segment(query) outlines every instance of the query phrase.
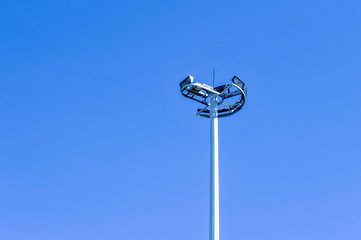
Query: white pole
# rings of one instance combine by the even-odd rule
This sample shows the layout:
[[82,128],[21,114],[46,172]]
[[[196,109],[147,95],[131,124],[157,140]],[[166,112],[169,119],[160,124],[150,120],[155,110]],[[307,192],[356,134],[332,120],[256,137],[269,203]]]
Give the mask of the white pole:
[[211,168],[210,175],[210,240],[219,240],[219,170],[218,147],[218,120],[217,109],[218,111],[217,102],[217,95],[213,95],[210,99],[210,108],[211,142],[211,165],[210,170]]

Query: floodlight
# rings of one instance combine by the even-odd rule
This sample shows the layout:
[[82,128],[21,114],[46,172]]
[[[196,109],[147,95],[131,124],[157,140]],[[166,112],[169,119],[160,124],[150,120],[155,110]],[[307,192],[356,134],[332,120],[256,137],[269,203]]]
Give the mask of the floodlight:
[[182,87],[193,82],[193,76],[189,76],[181,82],[180,85]]
[[193,76],[189,76],[180,83],[181,92],[183,96],[203,104],[203,108],[198,108],[197,112],[197,116],[208,118],[210,118],[211,128],[211,169],[210,214],[210,240],[219,240],[219,190],[218,145],[218,118],[230,116],[241,110],[245,103],[247,92],[247,88],[243,82],[236,75],[232,79],[232,83],[223,85],[216,87],[212,87],[205,84],[193,82]]
[[235,76],[232,78],[232,82],[236,85],[242,88],[242,89],[245,94],[246,96],[247,94],[247,88],[244,83],[244,82],[240,80],[237,76]]
[[217,91],[217,92],[221,93],[226,89],[227,85],[222,85],[220,86],[216,87],[213,89]]

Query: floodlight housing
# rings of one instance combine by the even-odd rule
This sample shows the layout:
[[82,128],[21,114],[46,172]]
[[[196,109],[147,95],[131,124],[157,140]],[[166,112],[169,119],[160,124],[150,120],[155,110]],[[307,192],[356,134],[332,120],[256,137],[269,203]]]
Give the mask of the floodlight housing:
[[[217,110],[217,117],[226,117],[232,115],[242,109],[244,105],[247,94],[247,88],[242,80],[240,80],[236,75],[232,79],[232,83],[223,85],[216,87],[212,87],[208,85],[195,82],[193,82],[193,76],[189,76],[180,83],[181,92],[183,96],[198,102],[206,106],[202,108],[199,108],[197,112],[197,116],[209,118],[210,116],[210,97],[216,95],[218,100],[217,103],[218,108]],[[230,98],[232,98],[231,103],[228,103]],[[224,101],[227,100],[227,103]]]
[[189,76],[183,80],[180,84],[181,89],[184,85],[189,84],[193,82],[193,76]]

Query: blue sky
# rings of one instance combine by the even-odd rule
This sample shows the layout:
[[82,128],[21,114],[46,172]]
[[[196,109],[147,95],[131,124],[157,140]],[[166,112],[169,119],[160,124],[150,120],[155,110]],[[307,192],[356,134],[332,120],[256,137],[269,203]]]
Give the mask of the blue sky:
[[238,75],[248,86],[247,104],[238,114],[220,121],[220,191],[221,239],[273,240],[341,240],[357,240],[361,238],[361,131],[360,6],[358,1],[70,1],[1,1],[0,6],[0,194],[0,238],[8,240],[119,239],[208,239],[209,145],[209,123],[207,119],[195,117],[197,104],[181,96],[178,83],[190,74],[198,81],[210,84],[212,80],[212,69],[216,67],[216,84],[228,83],[234,74]]

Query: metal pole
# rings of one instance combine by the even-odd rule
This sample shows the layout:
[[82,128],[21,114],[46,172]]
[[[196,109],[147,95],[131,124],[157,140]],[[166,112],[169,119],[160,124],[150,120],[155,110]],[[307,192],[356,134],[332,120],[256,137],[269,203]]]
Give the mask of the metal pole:
[[219,240],[219,170],[218,147],[218,131],[217,100],[217,95],[213,95],[210,99],[210,106],[211,144],[211,152],[210,157],[211,155],[210,187],[210,240]]

